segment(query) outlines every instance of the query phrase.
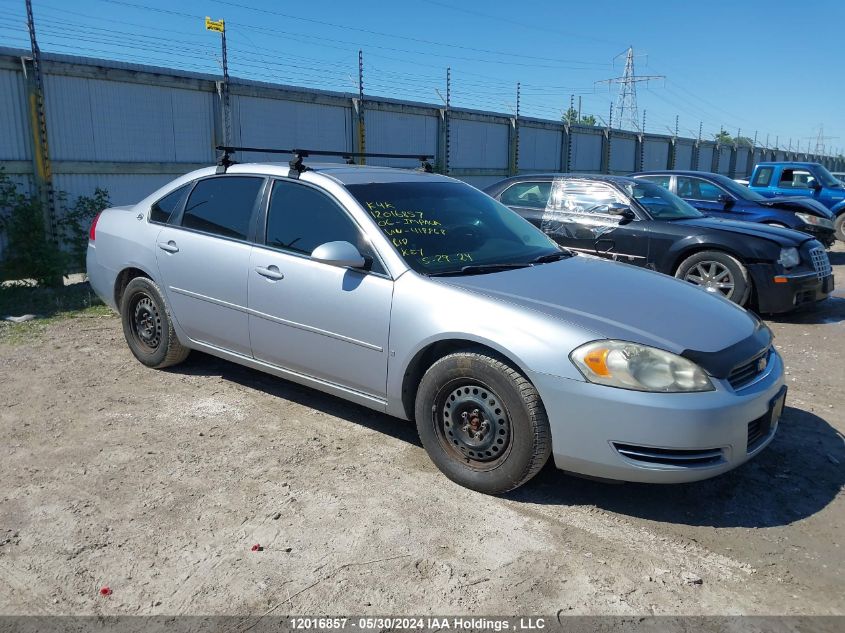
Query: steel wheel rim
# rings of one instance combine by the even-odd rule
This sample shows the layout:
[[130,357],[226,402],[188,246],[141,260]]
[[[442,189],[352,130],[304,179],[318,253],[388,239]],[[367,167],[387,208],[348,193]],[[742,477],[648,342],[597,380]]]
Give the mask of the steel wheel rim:
[[464,380],[441,387],[433,411],[434,423],[440,443],[451,455],[475,470],[491,470],[500,464],[509,454],[512,443],[512,427],[509,415],[501,398],[487,386],[477,381]]
[[724,297],[729,297],[733,294],[735,287],[735,281],[733,275],[727,266],[720,262],[709,260],[705,260],[694,265],[684,276],[684,280],[700,287],[709,292],[716,293],[721,293]]
[[130,315],[132,333],[136,341],[149,352],[155,352],[161,344],[162,332],[162,319],[158,307],[151,297],[145,294],[141,294],[136,297],[132,304]]

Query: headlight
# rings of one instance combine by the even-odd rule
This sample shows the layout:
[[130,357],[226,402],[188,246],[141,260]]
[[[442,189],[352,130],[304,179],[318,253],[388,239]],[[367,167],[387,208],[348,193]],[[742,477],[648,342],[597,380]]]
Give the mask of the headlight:
[[789,247],[787,248],[781,248],[780,255],[778,261],[784,268],[791,268],[798,265],[800,262],[800,257],[797,248],[793,247]]
[[654,392],[697,392],[714,390],[713,384],[702,369],[690,361],[677,355],[658,349],[624,341],[602,340],[583,345],[572,352],[570,358],[589,382],[625,389]]
[[834,225],[833,222],[824,218],[809,214],[796,212],[795,216],[806,224],[833,229]]

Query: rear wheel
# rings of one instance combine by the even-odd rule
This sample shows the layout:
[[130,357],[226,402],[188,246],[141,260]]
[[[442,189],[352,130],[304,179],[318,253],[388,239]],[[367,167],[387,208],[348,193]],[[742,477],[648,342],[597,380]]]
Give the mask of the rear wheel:
[[843,212],[835,219],[835,230],[836,238],[841,241],[845,243],[845,212]]
[[181,345],[177,337],[161,291],[151,279],[138,277],[129,282],[122,296],[120,310],[124,333],[128,346],[138,360],[149,367],[162,368],[180,363],[188,356],[190,349]]
[[486,494],[500,494],[518,487],[534,476],[546,462],[551,451],[550,429],[546,413],[537,391],[521,373],[508,364],[482,351],[463,351],[446,356],[432,365],[422,379],[416,399],[415,416],[420,439],[435,465],[450,479],[461,485]]
[[751,293],[751,282],[746,268],[739,260],[728,254],[720,251],[703,251],[694,254],[681,262],[675,273],[676,277],[697,285],[709,292],[720,294],[726,298],[740,305],[746,305]]

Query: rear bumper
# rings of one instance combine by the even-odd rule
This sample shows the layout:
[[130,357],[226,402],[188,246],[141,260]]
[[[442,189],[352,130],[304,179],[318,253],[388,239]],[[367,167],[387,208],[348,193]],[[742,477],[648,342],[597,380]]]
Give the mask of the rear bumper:
[[107,269],[98,262],[96,248],[95,244],[89,242],[86,255],[86,271],[90,286],[101,300],[115,310],[118,310],[115,300],[114,291],[114,282],[116,277],[116,273]]
[[759,312],[769,314],[784,313],[816,302],[827,298],[835,287],[835,281],[832,274],[820,279],[815,272],[808,272],[779,276],[787,279],[787,283],[775,283],[776,272],[772,266],[763,264],[749,267],[757,294]]
[[772,353],[768,368],[753,383],[735,392],[726,381],[714,380],[715,392],[680,394],[645,393],[614,388],[542,374],[530,375],[541,396],[549,417],[552,435],[552,450],[556,466],[562,470],[614,480],[654,483],[677,483],[706,479],[733,469],[758,454],[774,437],[778,425],[769,426],[767,420],[772,404],[783,390],[783,365],[778,353]]

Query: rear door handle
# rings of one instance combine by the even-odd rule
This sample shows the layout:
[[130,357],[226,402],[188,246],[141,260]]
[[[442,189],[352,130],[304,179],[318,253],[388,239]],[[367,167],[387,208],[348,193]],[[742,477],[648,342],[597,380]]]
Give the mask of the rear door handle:
[[273,265],[267,267],[263,267],[259,266],[254,269],[260,275],[274,281],[282,280],[284,278],[284,274],[279,270],[277,266]]
[[170,253],[175,253],[179,251],[178,247],[174,241],[171,240],[167,242],[158,242],[158,247],[163,250]]

